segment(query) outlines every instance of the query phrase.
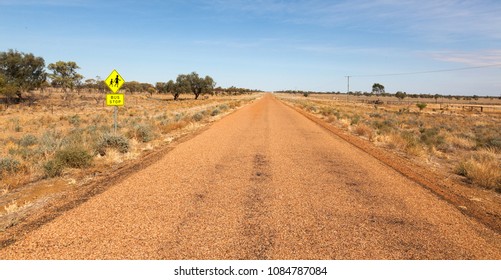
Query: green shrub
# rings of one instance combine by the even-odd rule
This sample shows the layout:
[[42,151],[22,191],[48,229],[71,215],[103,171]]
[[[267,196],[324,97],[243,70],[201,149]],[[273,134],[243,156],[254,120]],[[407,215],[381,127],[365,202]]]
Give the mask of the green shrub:
[[96,152],[103,156],[106,154],[106,150],[107,148],[111,148],[115,149],[121,153],[126,153],[128,152],[130,147],[129,145],[129,141],[125,136],[121,135],[117,135],[106,133],[99,138],[97,143],[96,146]]
[[488,139],[487,144],[486,146],[489,147],[495,148],[499,150],[501,150],[501,137],[496,137],[498,138],[494,138]]
[[220,113],[219,109],[215,108],[217,109],[215,109],[211,112],[211,116],[215,116],[219,114]]
[[55,156],[55,160],[60,162],[63,166],[67,167],[78,168],[82,168],[90,166],[92,161],[92,155],[87,152],[83,147],[79,146],[70,146],[56,152]]
[[164,113],[155,117],[156,120],[161,122],[165,120],[168,120],[168,117],[166,113]]
[[329,107],[323,107],[320,109],[320,113],[325,116],[333,115],[337,115],[335,114],[338,113],[335,108]]
[[197,113],[192,116],[192,118],[193,120],[199,122],[197,121],[201,121],[203,118],[203,114],[200,112]]
[[161,126],[165,126],[169,124],[170,122],[170,121],[167,117],[166,119],[162,119],[160,122],[160,124]]
[[143,124],[138,124],[136,125],[135,125],[128,131],[127,136],[130,138],[134,138],[142,142],[148,142],[154,139],[154,134],[152,129],[151,126]]
[[419,109],[421,111],[428,106],[427,105],[426,103],[417,103],[416,105]]
[[433,146],[438,147],[444,144],[445,140],[444,136],[440,135],[440,130],[437,128],[422,128],[419,130],[421,134],[420,137],[421,141],[428,146],[431,147]]
[[75,115],[68,117],[68,122],[74,126],[76,127],[80,125],[81,120],[79,115]]
[[409,131],[402,131],[400,134],[401,138],[405,140],[406,144],[406,148],[416,147],[418,144],[418,140],[415,134]]
[[31,146],[37,144],[38,140],[37,137],[31,134],[28,134],[24,136],[18,141],[19,146],[26,147]]
[[46,155],[54,153],[57,150],[61,147],[62,143],[62,137],[60,133],[54,130],[50,130],[46,132],[45,132],[39,141],[40,149],[41,152]]
[[497,149],[501,150],[501,126],[483,125],[477,125],[472,127],[472,131],[474,135],[474,138],[476,142],[478,147],[483,148],[488,148],[488,147]]
[[84,141],[85,140],[84,129],[78,128],[72,128],[68,133],[62,140],[62,146],[77,146],[81,145]]
[[184,113],[177,113],[174,118],[176,122],[180,121],[184,116]]
[[25,147],[22,147],[18,149],[9,149],[9,151],[8,151],[10,155],[15,155],[19,156],[24,160],[36,160],[40,158],[43,153],[42,152],[40,149],[33,149]]
[[88,125],[86,129],[87,133],[91,134],[91,135],[95,134],[98,130],[97,126],[95,125]]
[[360,119],[360,116],[359,115],[355,115],[351,120],[351,124],[350,122],[351,125],[355,125],[359,123]]
[[220,104],[222,105],[219,105],[219,109],[222,111],[224,111],[229,109],[228,105],[224,104]]
[[377,120],[373,121],[372,126],[377,129],[380,134],[388,134],[392,132],[394,130],[395,126],[394,121],[390,119],[387,119],[383,121],[379,121]]
[[0,175],[5,174],[12,174],[17,173],[20,169],[21,165],[19,161],[15,159],[11,158],[1,158],[0,161]]
[[57,160],[53,159],[48,161],[43,164],[43,168],[44,174],[46,178],[51,178],[56,177],[61,175],[64,168],[64,164]]

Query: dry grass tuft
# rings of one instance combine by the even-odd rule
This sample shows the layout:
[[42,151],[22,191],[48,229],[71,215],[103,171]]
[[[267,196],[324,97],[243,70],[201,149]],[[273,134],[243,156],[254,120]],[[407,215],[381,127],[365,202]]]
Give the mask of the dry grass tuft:
[[367,137],[368,139],[372,141],[374,138],[374,133],[373,129],[368,126],[364,124],[359,124],[355,127],[354,132],[354,133],[360,136]]
[[118,151],[114,149],[109,149],[106,154],[105,157],[107,162],[113,164],[115,164],[123,162],[123,154]]
[[18,212],[32,205],[32,203],[25,203],[22,205],[18,205],[18,203],[14,201],[14,202],[4,206],[4,208],[5,214],[9,214]]
[[394,149],[400,150],[404,150],[406,148],[407,144],[407,142],[399,133],[395,132],[388,135],[387,136],[384,140],[389,148]]
[[476,145],[475,141],[472,140],[464,137],[453,135],[446,137],[446,142],[451,144],[454,147],[461,149],[467,150],[471,150],[475,148],[477,146]]
[[501,190],[501,161],[493,150],[488,149],[484,149],[471,153],[461,161],[460,160],[455,172],[466,177],[476,184],[484,188],[491,189]]
[[185,127],[188,123],[187,121],[182,120],[180,121],[174,122],[170,122],[166,124],[162,125],[159,126],[159,129],[162,134],[166,134],[172,131]]

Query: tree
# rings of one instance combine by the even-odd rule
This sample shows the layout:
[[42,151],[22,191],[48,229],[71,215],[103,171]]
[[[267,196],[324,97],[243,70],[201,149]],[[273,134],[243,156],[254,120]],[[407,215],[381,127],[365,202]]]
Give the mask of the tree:
[[397,91],[399,92],[395,93],[395,95],[398,99],[402,100],[407,96],[406,92]]
[[95,80],[96,85],[96,89],[97,89],[99,93],[104,93],[106,91],[107,87],[105,83],[101,78],[100,76],[96,76],[96,82]]
[[216,85],[216,82],[210,76],[206,76],[204,79],[204,83],[202,93],[209,93],[212,95],[214,95],[214,89]]
[[84,86],[87,90],[92,91],[90,90],[96,89],[96,80],[91,78],[92,79],[86,79],[84,82]]
[[57,61],[59,62],[49,64],[48,69],[54,73],[49,74],[53,86],[62,88],[65,94],[68,89],[73,90],[80,82],[83,77],[75,71],[80,68],[76,63],[71,61],[67,62],[61,61]]
[[142,88],[140,83],[136,81],[132,81],[130,82],[124,82],[123,86],[121,87],[126,91],[127,91],[132,94],[139,92],[141,92],[141,90]]
[[199,95],[202,94],[208,93],[212,93],[213,90],[216,84],[213,79],[209,76],[207,76],[204,78],[199,77],[199,76],[196,72],[192,72],[192,73],[185,75],[179,75],[182,76],[181,81],[183,83],[183,87],[188,86],[193,94],[195,95],[195,99],[198,99]]
[[372,93],[377,94],[383,94],[385,93],[385,89],[383,85],[378,83],[374,83],[372,87]]
[[421,111],[428,106],[427,105],[426,103],[417,103],[416,105],[419,109]]
[[153,87],[149,87],[148,89],[147,87],[147,91],[150,95],[150,97],[153,97],[153,95],[156,91],[157,90]]
[[173,80],[169,80],[165,85],[165,90],[167,93],[171,93],[174,92],[175,88],[175,86],[176,86],[174,81]]
[[440,96],[442,95],[436,94],[432,97],[434,98],[436,103],[438,103],[438,98],[442,97]]
[[0,52],[0,74],[2,77],[2,82],[3,84],[0,89],[0,92],[8,98],[17,97],[18,100],[22,100],[22,94],[41,87],[46,80],[47,75],[45,71],[45,62],[43,58],[34,56],[32,53],[27,54],[12,50],[5,52]]
[[169,82],[157,82],[155,86],[155,90],[156,89],[158,93],[173,93],[173,92],[175,88],[175,82],[172,80],[167,81]]
[[174,99],[175,100],[177,100],[180,95],[180,94],[189,92],[191,91],[191,87],[190,80],[188,76],[189,75],[181,74],[176,78],[176,81],[173,93]]
[[162,82],[157,82],[155,85],[155,89],[156,89],[158,93],[166,93],[166,83]]
[[7,83],[7,79],[4,75],[0,73],[0,95],[4,95],[9,101],[15,96],[16,96],[17,88],[15,87],[11,84]]
[[145,92],[150,93],[150,88],[154,88],[155,87],[151,84],[147,83],[141,83],[139,84],[140,88],[140,92]]
[[159,92],[166,93],[170,93],[174,96],[174,100],[178,100],[179,96],[184,93],[193,93],[196,100],[202,94],[209,93],[214,94],[214,88],[216,84],[213,79],[209,76],[205,76],[205,78],[201,78],[196,72],[193,72],[189,74],[179,74],[176,79],[176,81],[170,80],[166,83],[160,82],[156,83],[156,88]]

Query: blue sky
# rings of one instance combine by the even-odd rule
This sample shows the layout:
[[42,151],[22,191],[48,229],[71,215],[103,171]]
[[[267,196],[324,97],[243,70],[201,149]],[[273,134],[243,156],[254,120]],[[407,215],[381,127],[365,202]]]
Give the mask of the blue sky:
[[[157,82],[176,78],[177,74],[195,71],[202,75],[210,75],[222,87],[234,86],[267,90],[293,89],[319,91],[346,91],[346,75],[352,75],[349,88],[354,91],[370,91],[373,83],[382,83],[388,92],[404,91],[414,93],[501,95],[501,1],[434,0],[306,1],[259,0],[255,1],[227,0],[205,1],[116,1],[50,0],[30,1],[0,0],[0,51],[14,49],[44,57],[46,64],[60,60],[77,62],[85,78],[106,77],[115,67],[126,81]],[[498,66],[457,71],[395,76],[371,76],[381,74],[414,72],[482,66],[498,64]]]

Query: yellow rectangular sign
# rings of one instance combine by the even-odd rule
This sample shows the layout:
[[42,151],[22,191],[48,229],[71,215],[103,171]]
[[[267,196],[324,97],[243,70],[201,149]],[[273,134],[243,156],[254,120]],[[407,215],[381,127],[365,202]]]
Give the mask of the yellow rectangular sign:
[[124,95],[122,94],[107,94],[106,97],[106,105],[109,106],[124,106]]

